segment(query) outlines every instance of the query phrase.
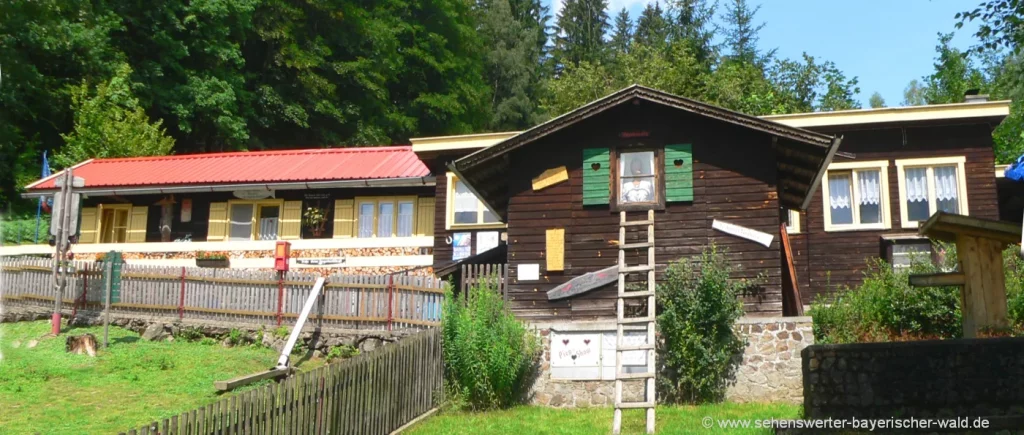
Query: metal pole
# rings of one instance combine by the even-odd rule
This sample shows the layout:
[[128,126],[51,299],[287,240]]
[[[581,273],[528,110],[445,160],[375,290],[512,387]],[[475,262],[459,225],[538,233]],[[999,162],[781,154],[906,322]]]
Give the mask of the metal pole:
[[183,266],[181,270],[180,295],[178,311],[179,311],[179,321],[183,321],[183,315],[185,299],[185,286],[186,272],[186,268]]
[[105,292],[104,327],[104,348],[109,347],[109,331],[112,290],[112,273],[113,261],[107,260],[105,266]]
[[280,327],[282,323],[283,298],[284,296],[284,272],[279,271],[278,290],[277,319],[277,326]]
[[393,281],[393,274],[389,274],[388,277],[388,294],[389,292],[388,305],[387,330],[390,331],[392,330],[393,308],[394,288]]

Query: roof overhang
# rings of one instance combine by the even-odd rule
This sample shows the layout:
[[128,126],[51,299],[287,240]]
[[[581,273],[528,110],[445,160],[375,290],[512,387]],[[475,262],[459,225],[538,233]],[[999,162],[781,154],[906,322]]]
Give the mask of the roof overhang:
[[789,208],[805,210],[818,186],[826,168],[838,150],[840,138],[782,124],[640,86],[633,85],[525,131],[514,135],[452,162],[448,166],[489,209],[506,221],[508,157],[509,153],[548,135],[567,129],[579,122],[597,115],[630,101],[645,101],[680,110],[760,132],[772,137],[777,153],[777,166],[780,173],[780,203]]
[[[129,186],[89,187],[86,179],[86,188],[76,189],[78,193],[94,196],[116,196],[185,193],[218,192],[229,192],[239,190],[292,190],[377,187],[405,187],[432,186],[437,183],[433,175],[424,177],[358,180],[345,180],[302,182],[264,183],[191,185],[161,186]],[[26,191],[21,196],[25,198],[33,198],[55,194],[56,189]]]
[[1000,121],[1009,115],[1011,100],[1000,100],[986,102],[945,104],[867,109],[775,115],[766,116],[761,118],[793,127],[805,128],[875,124],[959,120],[985,120]]

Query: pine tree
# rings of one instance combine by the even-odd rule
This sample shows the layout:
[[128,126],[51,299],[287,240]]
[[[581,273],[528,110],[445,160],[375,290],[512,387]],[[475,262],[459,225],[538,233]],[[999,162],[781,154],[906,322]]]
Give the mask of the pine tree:
[[763,23],[755,24],[755,16],[761,6],[752,8],[748,5],[746,0],[733,0],[726,7],[723,19],[725,23],[725,44],[728,48],[730,58],[741,62],[763,64],[768,56],[760,56],[758,48],[758,33],[766,25]]
[[491,90],[491,118],[487,127],[496,130],[511,130],[526,129],[540,122],[538,99],[540,91],[540,49],[533,41],[536,31],[534,18],[527,16],[516,17],[511,9],[509,0],[489,0],[478,2],[476,10],[479,34],[484,48],[484,77]]
[[608,29],[607,0],[566,0],[556,20],[556,33],[553,53],[556,69],[560,70],[568,65],[577,65],[581,62],[600,63],[605,60],[606,52],[606,44],[603,38]]
[[610,44],[612,49],[618,54],[627,53],[631,44],[633,33],[633,25],[626,8],[623,8],[616,17],[614,27],[614,32]]
[[668,37],[668,24],[664,16],[664,12],[661,8],[659,3],[655,2],[653,5],[649,4],[645,7],[637,21],[634,37],[634,42],[648,47],[661,48],[666,44]]
[[706,0],[676,0],[669,3],[669,9],[667,16],[670,40],[674,43],[685,43],[699,62],[710,63],[715,57],[715,47],[713,43],[715,32],[712,23],[715,11],[715,5],[708,5]]

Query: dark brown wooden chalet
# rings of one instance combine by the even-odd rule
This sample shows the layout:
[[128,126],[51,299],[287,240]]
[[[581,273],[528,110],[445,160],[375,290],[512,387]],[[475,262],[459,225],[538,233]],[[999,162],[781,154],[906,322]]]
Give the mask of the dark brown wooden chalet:
[[[450,163],[448,179],[458,179],[479,198],[486,209],[507,226],[507,259],[510,271],[509,297],[512,310],[520,317],[535,320],[575,320],[614,316],[615,289],[611,285],[568,299],[549,301],[545,292],[570,279],[617,264],[619,209],[632,209],[618,187],[631,181],[619,175],[620,164],[643,158],[641,164],[629,164],[653,189],[651,203],[656,212],[657,261],[659,273],[672,261],[697,254],[712,242],[726,249],[740,277],[765,277],[764,285],[743,299],[747,312],[766,315],[782,314],[782,257],[778,233],[787,209],[806,209],[840,142],[836,137],[787,126],[639,86],[632,86]],[[769,246],[711,229],[715,219],[773,235]],[[446,212],[443,181],[438,179],[437,236],[441,244],[452,231],[439,225],[451,214]],[[451,262],[450,248],[435,246],[435,268]],[[551,246],[550,230],[564,230],[563,246]],[[539,265],[538,280],[527,280],[520,276],[534,264]],[[555,255],[564,248],[562,261],[549,262],[546,256]],[[548,270],[551,263],[562,270]],[[438,156],[431,165],[445,160]]]

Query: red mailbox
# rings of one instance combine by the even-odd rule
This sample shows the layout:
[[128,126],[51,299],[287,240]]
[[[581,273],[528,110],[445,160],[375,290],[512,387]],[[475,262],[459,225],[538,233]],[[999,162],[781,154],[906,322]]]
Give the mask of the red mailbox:
[[290,247],[290,242],[284,241],[279,241],[276,243],[275,254],[275,270],[282,272],[287,272],[289,269]]

